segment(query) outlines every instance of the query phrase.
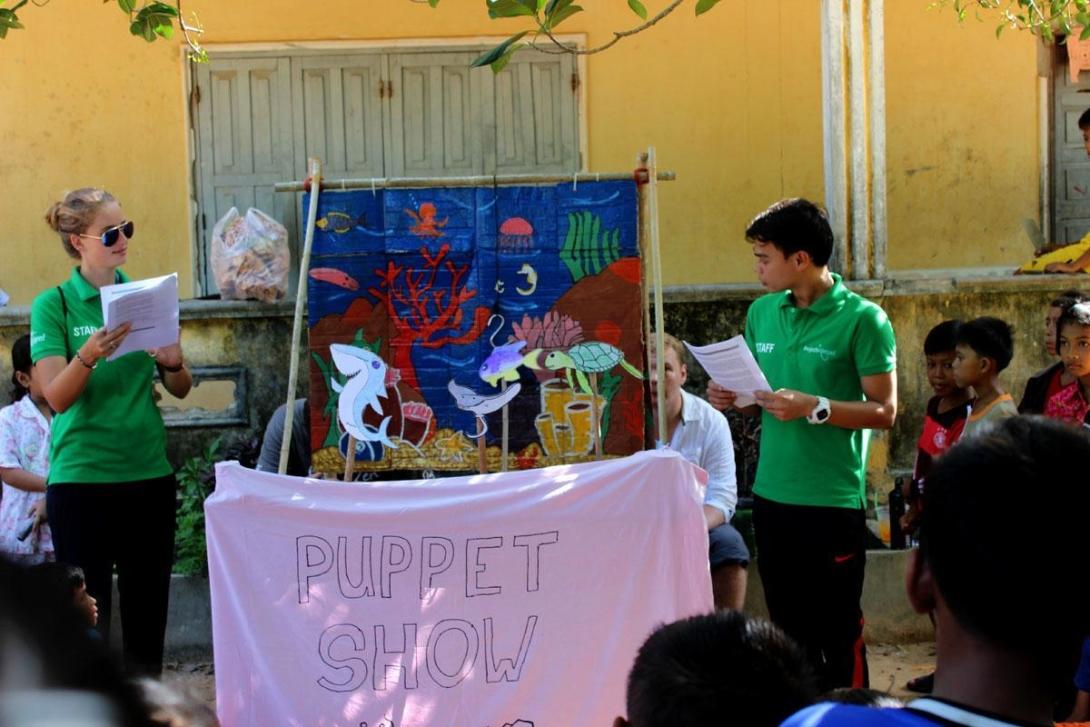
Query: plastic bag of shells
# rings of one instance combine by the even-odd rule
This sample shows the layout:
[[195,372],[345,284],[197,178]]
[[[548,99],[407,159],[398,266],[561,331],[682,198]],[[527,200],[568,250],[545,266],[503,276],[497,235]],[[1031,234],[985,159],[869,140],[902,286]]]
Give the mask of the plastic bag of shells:
[[223,299],[254,299],[268,303],[285,297],[288,283],[290,260],[287,232],[284,226],[265,213],[255,208],[248,209],[244,217],[233,207],[214,225],[210,256],[214,278]]

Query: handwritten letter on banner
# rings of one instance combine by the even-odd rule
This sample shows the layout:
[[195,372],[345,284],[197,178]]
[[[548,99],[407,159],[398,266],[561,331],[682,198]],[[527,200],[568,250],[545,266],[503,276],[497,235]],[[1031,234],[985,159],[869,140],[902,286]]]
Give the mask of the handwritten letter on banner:
[[217,466],[217,492],[206,502],[218,711],[224,726],[265,725],[401,727],[428,725],[479,727],[559,727],[608,724],[624,710],[624,684],[637,648],[656,625],[712,609],[699,471],[671,452],[645,452],[623,459],[502,474],[426,481],[350,484],[299,479],[250,471],[232,462]]

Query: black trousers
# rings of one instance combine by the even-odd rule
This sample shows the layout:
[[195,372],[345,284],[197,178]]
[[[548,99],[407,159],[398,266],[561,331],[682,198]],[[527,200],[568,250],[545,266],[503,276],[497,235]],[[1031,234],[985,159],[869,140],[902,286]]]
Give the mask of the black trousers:
[[786,505],[755,496],[753,512],[758,567],[771,620],[797,641],[803,647],[817,672],[822,690],[844,687],[865,687],[870,684],[863,637],[863,615],[860,603],[865,569],[865,525],[863,509]]
[[121,483],[57,483],[47,487],[47,509],[57,561],[83,568],[88,591],[97,601],[99,612],[98,630],[108,644],[109,640],[113,568],[116,564],[125,669],[129,674],[156,677],[161,674],[174,543],[176,482],[172,474],[161,478]]

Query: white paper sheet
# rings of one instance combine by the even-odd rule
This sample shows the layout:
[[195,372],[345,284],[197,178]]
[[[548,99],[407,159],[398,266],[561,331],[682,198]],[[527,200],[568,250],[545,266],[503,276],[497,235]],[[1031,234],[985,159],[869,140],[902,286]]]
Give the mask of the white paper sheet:
[[737,394],[735,406],[744,407],[757,403],[753,393],[760,391],[771,391],[771,387],[748,347],[741,334],[727,340],[703,346],[695,346],[685,341],[686,347],[715,383]]
[[179,342],[179,307],[177,273],[164,276],[126,283],[105,286],[100,289],[103,316],[106,329],[111,330],[128,321],[133,325],[131,331],[118,348],[106,359],[111,360],[130,352],[157,348]]

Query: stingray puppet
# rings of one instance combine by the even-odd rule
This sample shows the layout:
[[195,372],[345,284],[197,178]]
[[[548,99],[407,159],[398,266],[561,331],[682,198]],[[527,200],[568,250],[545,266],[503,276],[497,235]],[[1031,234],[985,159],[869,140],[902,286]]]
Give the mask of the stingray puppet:
[[466,387],[458,385],[453,379],[448,384],[448,389],[455,400],[456,405],[459,409],[474,413],[483,425],[480,431],[475,435],[466,435],[472,438],[480,438],[487,432],[487,424],[484,416],[501,409],[517,396],[521,389],[521,383],[516,383],[496,395],[482,395]]

